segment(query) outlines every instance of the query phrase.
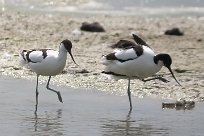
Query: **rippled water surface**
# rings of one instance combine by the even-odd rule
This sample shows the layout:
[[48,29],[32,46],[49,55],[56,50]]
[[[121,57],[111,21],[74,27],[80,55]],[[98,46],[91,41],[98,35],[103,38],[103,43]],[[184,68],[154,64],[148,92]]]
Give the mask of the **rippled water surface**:
[[128,114],[128,100],[127,96],[117,96],[95,91],[77,90],[64,87],[53,87],[61,91],[64,103],[58,102],[57,96],[51,92],[45,89],[45,85],[40,85],[39,104],[37,116],[34,114],[35,104],[35,81],[29,81],[17,79],[13,79],[1,77],[0,82],[0,129],[1,135],[8,136],[18,135],[22,136],[35,135],[42,135],[57,136],[66,135],[77,136],[81,135],[108,136],[143,135],[141,136],[154,135],[168,136],[171,135],[188,136],[192,135],[201,136],[204,132],[203,126],[204,118],[204,107],[203,103],[196,103],[196,107],[191,110],[162,109],[161,105],[162,101],[160,100],[146,98],[144,99],[140,99],[136,97],[133,97],[133,110],[131,114]]

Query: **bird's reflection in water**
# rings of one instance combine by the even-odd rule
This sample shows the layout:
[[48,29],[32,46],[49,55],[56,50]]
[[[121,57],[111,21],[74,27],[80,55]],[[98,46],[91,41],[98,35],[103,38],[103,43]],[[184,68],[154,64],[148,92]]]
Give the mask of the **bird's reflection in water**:
[[[46,112],[43,114],[34,114],[33,117],[29,118],[26,119],[29,120],[33,125],[32,124],[33,128],[32,133],[36,134],[49,135],[59,135],[57,136],[63,135],[63,129],[62,118],[61,120],[62,116],[62,109],[60,109],[55,112],[50,113]],[[31,127],[30,129],[32,129]]]
[[102,125],[102,130],[104,134],[104,136],[120,136],[139,135],[144,136],[154,134],[164,135],[168,134],[168,129],[166,128],[159,128],[152,126],[149,122],[148,124],[148,120],[142,119],[132,119],[131,114],[131,112],[129,112],[125,119],[115,119],[111,120],[109,119],[105,120],[105,121]]

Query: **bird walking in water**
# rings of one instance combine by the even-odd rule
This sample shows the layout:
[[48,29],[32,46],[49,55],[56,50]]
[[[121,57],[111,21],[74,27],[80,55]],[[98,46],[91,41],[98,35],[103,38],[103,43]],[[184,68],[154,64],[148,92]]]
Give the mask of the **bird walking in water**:
[[[139,79],[143,81],[150,81],[144,79],[152,76],[156,73],[162,68],[162,66],[166,67],[170,72],[175,80],[180,86],[180,84],[175,77],[171,69],[172,60],[170,56],[171,55],[161,53],[156,55],[149,45],[143,40],[139,37],[133,33],[133,37],[136,43],[126,40],[121,40],[112,46],[112,48],[117,48],[114,52],[107,55],[102,56],[101,63],[106,66],[105,67],[104,71],[102,73],[106,74],[112,77],[112,78],[123,79],[128,79],[128,87],[127,92],[129,100],[130,106],[130,113],[132,110],[131,94],[130,87],[130,80],[133,79]],[[151,80],[156,79],[156,78],[151,78],[153,79]],[[160,77],[156,77],[159,79],[160,79]]]
[[39,95],[38,88],[38,79],[40,75],[45,76],[49,76],[49,78],[46,87],[49,90],[56,93],[60,102],[63,102],[62,99],[60,92],[53,89],[49,87],[49,84],[52,76],[55,76],[61,73],[64,68],[66,64],[67,56],[67,52],[69,53],[74,63],[76,64],[76,63],[71,52],[72,46],[72,42],[66,39],[61,42],[59,46],[59,51],[57,51],[50,49],[40,49],[24,50],[20,52],[20,60],[22,64],[27,64],[31,70],[35,72],[37,74],[36,93],[36,106],[35,113],[37,112],[38,100],[38,93]]

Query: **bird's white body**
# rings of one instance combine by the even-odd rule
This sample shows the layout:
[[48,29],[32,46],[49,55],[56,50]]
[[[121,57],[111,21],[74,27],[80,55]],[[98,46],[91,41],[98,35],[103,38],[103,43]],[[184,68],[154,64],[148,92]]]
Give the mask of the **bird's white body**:
[[143,79],[152,76],[159,71],[164,66],[169,69],[173,77],[180,86],[180,84],[176,79],[171,69],[172,60],[170,56],[171,55],[161,53],[156,55],[150,46],[143,40],[139,37],[133,33],[133,37],[136,43],[136,44],[130,41],[125,40],[121,40],[115,44],[114,43],[111,47],[116,49],[114,52],[107,55],[103,56],[101,62],[105,67],[104,71],[101,73],[103,73],[115,79],[128,79],[128,87],[127,92],[129,100],[130,105],[130,109],[129,113],[131,112],[132,108],[131,96],[130,85],[130,80],[133,79],[139,79],[145,82],[151,80],[158,79],[162,80],[165,82],[167,81],[160,77],[157,77],[149,79]]
[[[49,49],[46,50],[46,57],[44,58],[42,50],[34,50],[28,54],[30,55],[28,56],[31,61],[29,62],[25,59],[24,61],[22,54],[21,57],[21,62],[25,63],[29,66],[31,70],[35,72],[36,74],[44,76],[54,76],[60,73],[61,73],[64,68],[66,64],[67,56],[67,51],[62,44],[61,46],[60,44],[59,51],[57,51]],[[29,51],[27,51],[23,52],[24,57],[28,52]]]
[[69,53],[71,57],[75,64],[76,64],[71,52],[72,45],[71,41],[70,41],[66,39],[61,42],[59,47],[59,51],[57,51],[50,49],[41,49],[35,50],[37,49],[29,50],[25,50],[21,51],[19,55],[21,64],[25,64],[29,66],[31,70],[35,72],[37,74],[36,93],[36,108],[35,113],[37,112],[38,100],[38,93],[39,95],[38,88],[38,79],[40,75],[45,76],[49,76],[49,78],[46,87],[49,90],[56,93],[60,102],[63,102],[62,99],[60,92],[50,88],[49,85],[51,77],[52,76],[54,76],[60,74],[64,68],[66,64],[67,56],[67,52]]
[[[126,76],[128,78],[135,78],[142,79],[153,75],[159,71],[163,65],[163,62],[161,61],[158,62],[158,64],[155,64],[154,59],[155,54],[153,50],[150,48],[146,46],[142,46],[143,50],[143,54],[140,56],[138,56],[133,48],[127,49],[115,50],[115,57],[122,60],[128,60],[124,62],[122,62],[118,60],[107,60],[105,55],[104,57],[103,55],[101,63],[105,65],[106,65],[104,72],[105,71],[109,71],[122,75]],[[113,76],[115,79],[114,75],[110,75]],[[122,77],[120,78],[124,78],[126,77]]]

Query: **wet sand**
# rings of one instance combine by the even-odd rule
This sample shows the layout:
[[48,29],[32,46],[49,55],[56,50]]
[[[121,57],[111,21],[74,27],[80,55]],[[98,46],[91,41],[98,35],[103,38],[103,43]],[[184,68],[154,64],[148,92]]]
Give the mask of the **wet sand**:
[[[61,15],[57,14],[36,14],[28,13],[10,11],[1,13],[0,22],[0,31],[1,35],[0,40],[0,62],[1,60],[0,71],[0,75],[12,76],[16,78],[22,78],[34,81],[36,77],[35,73],[19,65],[19,61],[18,54],[20,50],[34,48],[52,48],[57,50],[60,42],[64,39],[70,39],[73,43],[73,54],[79,66],[75,66],[71,61],[69,56],[66,67],[61,75],[59,75],[52,79],[52,84],[59,85],[65,85],[74,88],[91,89],[103,91],[111,94],[122,95],[126,95],[127,85],[127,81],[125,80],[116,81],[108,79],[100,74],[104,67],[100,63],[101,55],[109,53],[112,51],[109,46],[121,39],[133,40],[131,36],[133,32],[141,36],[154,49],[156,53],[167,53],[171,55],[173,60],[172,68],[174,71],[177,78],[182,85],[182,87],[178,86],[165,68],[161,70],[160,74],[168,74],[164,76],[171,82],[167,83],[163,83],[159,81],[154,81],[146,83],[136,80],[132,81],[131,89],[134,96],[140,97],[144,97],[148,96],[173,100],[182,99],[198,101],[204,101],[204,70],[203,66],[204,50],[203,46],[204,42],[203,36],[204,34],[204,18],[202,17],[148,17],[109,15],[82,16],[78,15],[66,14]],[[79,35],[72,32],[79,28],[84,21],[90,22],[97,21],[103,25],[106,31],[105,33],[95,33],[83,32]],[[184,32],[184,36],[168,36],[164,35],[164,31],[174,27],[179,27]],[[42,83],[46,82],[47,77],[40,77]],[[88,73],[79,73],[83,69],[88,70]]]
[[94,90],[87,91],[80,89],[74,89],[67,87],[62,87],[53,86],[51,87],[61,91],[64,103],[58,102],[57,95],[45,89],[45,84],[41,84],[39,87],[39,103],[37,115],[34,114],[35,106],[35,83],[27,80],[9,78],[0,76],[0,81],[0,133],[8,136],[17,135],[25,136],[30,135],[39,135],[37,136],[46,135],[70,135],[74,136],[81,135],[92,135],[99,136],[104,135],[108,136],[141,135],[163,135],[161,136],[178,135],[182,136],[191,135],[203,135],[204,106],[203,103],[197,103],[195,107],[191,110],[162,109],[160,99],[153,99],[149,98],[139,99],[136,97],[132,97],[133,105],[133,109],[132,113],[128,115],[128,101],[127,96],[121,96],[111,95],[104,92]]

